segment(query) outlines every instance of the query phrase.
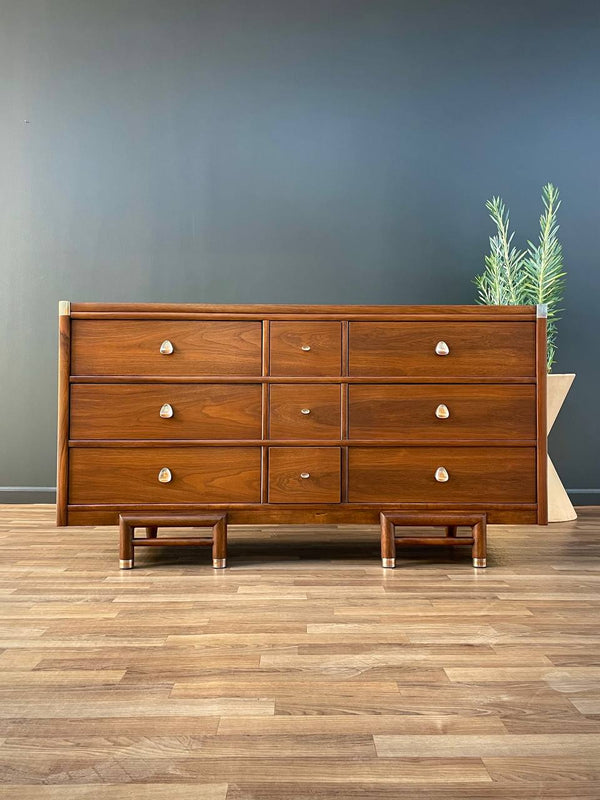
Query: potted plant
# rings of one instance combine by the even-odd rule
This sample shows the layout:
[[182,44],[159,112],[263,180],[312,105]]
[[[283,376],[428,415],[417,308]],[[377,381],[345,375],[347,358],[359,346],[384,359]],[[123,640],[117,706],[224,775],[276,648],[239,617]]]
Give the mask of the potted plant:
[[[519,249],[513,244],[514,232],[510,231],[509,211],[500,197],[494,197],[485,204],[496,227],[496,234],[490,237],[490,253],[486,255],[484,271],[474,280],[478,291],[477,302],[488,305],[545,305],[547,309],[547,365],[548,369],[547,394],[547,427],[549,433],[573,381],[576,374],[558,374],[550,372],[556,357],[558,316],[563,298],[565,279],[562,248],[558,236],[557,212],[560,206],[559,191],[549,182],[542,189],[543,210],[540,219],[540,231],[537,244],[528,240],[526,249]],[[550,459],[548,459],[548,502],[549,522],[555,522],[576,519],[577,515]]]

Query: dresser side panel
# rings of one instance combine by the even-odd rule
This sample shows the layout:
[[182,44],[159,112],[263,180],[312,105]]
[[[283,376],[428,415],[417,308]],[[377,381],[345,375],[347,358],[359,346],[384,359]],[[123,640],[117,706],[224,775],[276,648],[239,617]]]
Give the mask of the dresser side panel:
[[58,361],[58,409],[57,432],[57,478],[56,511],[57,526],[64,526],[68,524],[68,513],[69,449],[68,445],[70,420],[70,388],[69,384],[71,364],[71,318],[68,312],[68,303],[62,301],[59,307],[59,338]]

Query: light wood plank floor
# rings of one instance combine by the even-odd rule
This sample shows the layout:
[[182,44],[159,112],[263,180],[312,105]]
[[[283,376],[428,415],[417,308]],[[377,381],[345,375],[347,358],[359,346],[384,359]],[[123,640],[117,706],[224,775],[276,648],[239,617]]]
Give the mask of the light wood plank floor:
[[138,551],[135,571],[118,572],[117,528],[55,529],[53,506],[0,506],[0,796],[5,800],[93,798],[97,800],[279,800],[463,798],[600,798],[600,508],[581,509],[578,522],[547,527],[491,527],[487,571],[472,570],[469,550],[401,550],[396,571],[380,569],[376,528],[231,528],[229,570],[214,572],[208,549],[150,549]]

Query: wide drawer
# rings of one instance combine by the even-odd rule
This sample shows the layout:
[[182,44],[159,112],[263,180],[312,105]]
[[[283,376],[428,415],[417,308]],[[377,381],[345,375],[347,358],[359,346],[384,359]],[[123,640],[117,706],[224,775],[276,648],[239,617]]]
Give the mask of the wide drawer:
[[270,324],[270,375],[275,376],[337,376],[341,374],[341,322],[305,322],[301,321],[295,322],[275,321]]
[[233,384],[74,384],[71,388],[71,408],[70,439],[261,439],[261,385]]
[[536,418],[535,387],[531,385],[470,385],[358,384],[349,386],[349,426],[351,438],[379,440],[392,439],[460,440],[469,439],[536,439]]
[[341,434],[341,420],[340,416],[341,394],[341,385],[317,384],[273,384],[270,388],[270,439],[339,439]]
[[76,375],[149,375],[160,376],[261,375],[262,352],[261,345],[261,322],[225,321],[115,320],[92,320],[72,320],[72,333],[71,374]]
[[[448,502],[481,503],[489,502],[510,503],[536,503],[536,449],[531,447],[350,447],[349,452],[349,502],[443,503]],[[447,481],[441,482],[436,477],[444,479],[444,472],[439,472],[441,467],[447,474]]]
[[[74,504],[197,503],[225,503],[260,502],[260,447],[210,447],[71,448],[69,476],[69,503]],[[165,480],[169,478],[168,482],[160,482],[159,475]]]
[[340,503],[341,493],[340,477],[341,453],[340,448],[330,447],[270,447],[269,452],[269,503]]
[[349,375],[354,376],[406,376],[439,378],[446,377],[533,377],[535,373],[535,324],[531,322],[350,322],[349,327]]

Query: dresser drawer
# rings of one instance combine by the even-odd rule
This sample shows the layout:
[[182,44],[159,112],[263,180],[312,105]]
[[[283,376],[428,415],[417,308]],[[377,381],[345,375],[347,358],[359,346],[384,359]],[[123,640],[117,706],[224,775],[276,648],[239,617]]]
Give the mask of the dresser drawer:
[[70,439],[261,439],[261,385],[235,384],[178,384],[75,384],[71,386],[71,416]]
[[536,439],[536,425],[535,385],[474,385],[358,384],[349,386],[349,421],[351,438],[379,440],[392,439],[458,440],[469,439]]
[[[69,503],[74,504],[112,504],[227,503],[260,502],[260,448],[256,447],[208,447],[72,448],[70,456],[69,483]],[[163,483],[159,481],[159,473],[166,468],[170,471],[171,481]]]
[[[406,376],[439,378],[444,377],[535,377],[535,324],[531,322],[351,322],[349,326],[349,375],[354,376]],[[444,342],[449,352],[445,355],[436,354],[436,347],[443,353]]]
[[157,319],[148,320],[72,320],[72,335],[71,371],[73,375],[152,375],[156,376],[261,375],[261,347],[262,331],[261,322],[229,321],[173,321]]
[[[536,452],[534,447],[466,447],[349,447],[349,502],[443,503],[448,502],[481,503],[489,502],[536,503]],[[436,472],[440,467],[446,470],[448,477],[446,482],[436,481]]]
[[340,448],[330,447],[270,447],[269,452],[269,503],[339,503],[341,496],[341,453]]
[[270,388],[270,439],[339,439],[341,434],[341,419],[340,415],[341,393],[340,385],[316,384],[273,384]]
[[270,324],[270,375],[275,376],[337,376],[341,374],[341,322],[293,322],[275,321]]

